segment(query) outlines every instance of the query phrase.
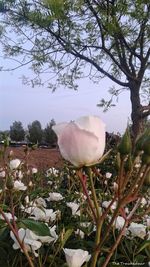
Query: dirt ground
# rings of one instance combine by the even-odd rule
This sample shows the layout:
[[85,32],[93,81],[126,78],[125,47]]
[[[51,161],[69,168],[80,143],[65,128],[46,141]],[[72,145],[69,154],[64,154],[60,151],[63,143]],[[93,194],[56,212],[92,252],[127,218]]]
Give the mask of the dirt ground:
[[[37,170],[44,170],[44,171],[51,167],[61,167],[63,163],[63,161],[58,149],[39,148],[36,148],[36,149],[29,152],[28,157],[28,163],[30,167],[35,167],[39,169]],[[25,153],[24,151],[25,147],[11,147],[7,148],[7,153],[9,153],[11,151],[13,151],[13,159],[17,158],[21,160],[25,159]],[[2,163],[0,159],[0,161],[0,166]]]

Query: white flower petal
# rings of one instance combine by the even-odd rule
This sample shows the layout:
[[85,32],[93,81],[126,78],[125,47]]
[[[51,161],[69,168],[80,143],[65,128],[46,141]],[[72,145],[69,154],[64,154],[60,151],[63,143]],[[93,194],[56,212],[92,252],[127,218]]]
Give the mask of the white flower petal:
[[105,128],[104,124],[98,117],[94,116],[86,116],[88,117],[83,117],[79,118],[76,122],[71,122],[67,124],[57,125],[53,127],[53,128],[56,133],[58,137],[58,143],[60,150],[61,153],[64,158],[69,161],[74,165],[78,167],[85,165],[90,165],[95,163],[100,159],[104,152],[105,144]]
[[68,124],[68,123],[63,122],[65,123],[60,123],[56,125],[55,124],[52,128],[55,132],[58,137],[61,133],[62,133],[64,129]]
[[81,267],[83,263],[89,261],[90,257],[89,253],[87,252],[89,251],[85,251],[81,249],[70,249],[64,248],[66,249],[63,249],[65,254],[66,260],[69,267]]
[[9,164],[11,170],[16,169],[18,168],[21,163],[20,159],[13,159],[15,160],[11,160]]

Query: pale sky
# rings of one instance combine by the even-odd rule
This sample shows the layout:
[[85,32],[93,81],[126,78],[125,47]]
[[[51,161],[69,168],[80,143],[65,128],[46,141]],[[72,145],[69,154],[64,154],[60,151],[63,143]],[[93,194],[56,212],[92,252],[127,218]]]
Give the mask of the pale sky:
[[127,126],[127,122],[130,117],[130,110],[129,92],[125,92],[120,96],[118,106],[112,108],[107,112],[103,114],[103,109],[96,106],[101,98],[108,98],[107,90],[113,83],[109,80],[103,80],[97,85],[88,79],[79,80],[79,87],[78,91],[73,91],[75,90],[61,88],[57,89],[55,93],[51,93],[51,90],[45,86],[40,88],[38,87],[32,88],[29,86],[23,84],[20,77],[24,74],[28,75],[28,72],[31,76],[31,71],[27,69],[22,68],[13,72],[0,72],[0,130],[8,130],[14,121],[21,121],[26,129],[28,124],[35,120],[39,120],[44,128],[52,118],[56,121],[56,123],[73,120],[81,116],[88,115],[97,115],[105,122],[107,131],[110,132],[123,132]]

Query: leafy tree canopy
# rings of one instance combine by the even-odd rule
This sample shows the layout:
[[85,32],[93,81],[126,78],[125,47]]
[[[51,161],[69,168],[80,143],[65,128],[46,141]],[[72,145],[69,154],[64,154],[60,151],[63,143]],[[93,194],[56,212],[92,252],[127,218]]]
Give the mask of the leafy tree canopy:
[[11,127],[10,125],[10,137],[12,141],[23,141],[25,137],[25,132],[21,122],[20,121],[16,121],[14,122],[13,123]]
[[35,143],[40,143],[42,140],[43,135],[43,131],[41,125],[41,123],[37,120],[34,121],[30,124],[28,126],[28,132],[27,139],[31,142],[37,144]]
[[55,146],[57,142],[57,137],[55,133],[52,128],[52,126],[56,124],[54,120],[53,118],[50,122],[50,124],[49,122],[44,130],[44,141],[51,146]]
[[[1,1],[1,13],[2,37],[1,41],[6,56],[15,58],[16,62],[14,69],[26,64],[30,63],[36,75],[35,79],[31,81],[33,85],[41,83],[40,74],[45,73],[49,73],[49,85],[54,90],[61,84],[76,89],[77,87],[76,80],[81,78],[87,76],[95,82],[99,82],[101,78],[107,77],[120,86],[120,89],[111,89],[110,93],[117,96],[124,89],[130,90],[130,96],[132,107],[132,112],[131,116],[133,123],[133,130],[134,134],[138,133],[143,120],[150,114],[150,107],[149,103],[150,99],[150,45],[150,2],[147,0],[84,0],[28,0],[8,0],[6,1]],[[17,38],[14,39],[10,37],[10,29],[16,33]],[[143,94],[145,98],[143,103],[141,98]],[[104,99],[99,105],[105,105]],[[111,105],[112,98],[108,105]],[[16,59],[19,55],[19,60]]]

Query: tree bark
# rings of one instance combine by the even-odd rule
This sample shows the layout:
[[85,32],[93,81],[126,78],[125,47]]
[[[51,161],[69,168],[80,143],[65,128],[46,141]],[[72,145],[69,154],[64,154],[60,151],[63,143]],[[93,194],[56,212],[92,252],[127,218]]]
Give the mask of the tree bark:
[[144,128],[144,123],[145,119],[143,118],[141,108],[142,106],[140,100],[140,86],[138,82],[132,81],[133,82],[129,82],[130,93],[130,97],[132,109],[131,117],[132,121],[132,125],[131,132],[134,142],[135,141],[138,135],[143,132]]

